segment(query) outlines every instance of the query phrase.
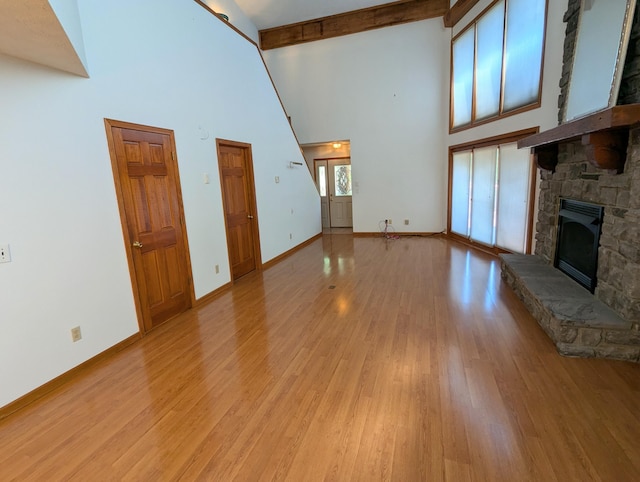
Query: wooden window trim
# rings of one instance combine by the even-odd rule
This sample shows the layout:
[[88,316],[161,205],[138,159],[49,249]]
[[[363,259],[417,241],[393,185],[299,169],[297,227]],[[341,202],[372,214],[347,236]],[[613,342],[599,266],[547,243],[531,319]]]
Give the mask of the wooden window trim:
[[451,7],[450,7],[443,17],[444,27],[449,28],[454,27],[478,2],[480,0],[459,0]]
[[[506,253],[510,251],[494,246],[489,246],[470,239],[466,238],[451,231],[451,219],[453,176],[453,156],[455,152],[469,151],[475,149],[509,143],[513,143],[540,132],[539,126],[535,127],[489,137],[455,145],[449,146],[448,163],[447,226],[446,236],[449,238],[494,254]],[[531,178],[530,187],[527,225],[528,235],[526,240],[525,253],[531,254],[532,240],[534,235],[533,230],[535,201],[536,179],[536,166],[533,161],[531,164]]]
[[[476,73],[475,67],[476,59],[475,41],[474,44],[474,63],[471,114],[472,119],[470,123],[464,125],[453,127],[453,120],[454,99],[453,94],[453,44],[459,37],[470,29],[475,27],[478,21],[492,8],[497,4],[499,0],[494,0],[451,39],[450,46],[450,86],[449,119],[449,134],[453,134],[474,128],[483,125],[539,108],[541,107],[542,89],[544,77],[544,62],[546,46],[546,38],[548,18],[548,6],[549,0],[545,0],[545,13],[542,42],[541,61],[540,75],[538,92],[536,101],[526,105],[504,112],[503,107],[504,85],[504,78],[501,79],[500,94],[500,104],[498,114],[490,117],[475,121],[476,111],[475,87],[476,83],[475,77]],[[506,9],[510,0],[505,0],[505,27],[507,22]],[[506,35],[503,42],[503,64],[506,45]],[[504,77],[504,68],[501,75]],[[506,34],[506,28],[502,29]]]

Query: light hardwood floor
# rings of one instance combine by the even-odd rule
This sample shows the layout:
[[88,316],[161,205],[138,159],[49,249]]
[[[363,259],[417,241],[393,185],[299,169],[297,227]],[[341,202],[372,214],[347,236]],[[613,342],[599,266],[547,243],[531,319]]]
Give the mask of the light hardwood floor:
[[326,480],[465,481],[640,481],[640,365],[614,361],[563,358],[500,277],[499,260],[441,238],[354,238],[349,235],[327,235],[265,271],[247,276],[213,302],[180,316],[41,400],[0,422],[0,480],[114,480],[309,481]]

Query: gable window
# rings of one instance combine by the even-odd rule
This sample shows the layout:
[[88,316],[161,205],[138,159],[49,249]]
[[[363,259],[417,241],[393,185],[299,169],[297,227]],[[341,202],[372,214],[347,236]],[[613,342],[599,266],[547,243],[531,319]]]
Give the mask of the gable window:
[[452,39],[451,131],[457,130],[493,120],[525,109],[539,107],[540,97],[546,9],[546,0],[497,0],[464,30]]

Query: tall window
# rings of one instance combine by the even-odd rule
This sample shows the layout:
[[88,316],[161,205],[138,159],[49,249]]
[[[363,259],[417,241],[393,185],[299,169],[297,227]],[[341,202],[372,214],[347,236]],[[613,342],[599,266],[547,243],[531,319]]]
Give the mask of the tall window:
[[515,142],[454,150],[451,157],[450,231],[467,239],[487,245],[521,253],[527,252],[529,245],[529,234],[531,215],[532,162],[529,149],[518,149]]
[[469,26],[452,40],[452,64],[451,125],[453,130],[462,128],[505,115],[520,108],[539,105],[540,85],[542,69],[546,4],[546,0],[497,0]]

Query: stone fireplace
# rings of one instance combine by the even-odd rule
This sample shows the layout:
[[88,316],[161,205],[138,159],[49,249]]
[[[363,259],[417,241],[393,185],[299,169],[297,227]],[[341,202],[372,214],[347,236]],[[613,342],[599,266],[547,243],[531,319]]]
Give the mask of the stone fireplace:
[[604,210],[598,254],[596,297],[606,304],[624,319],[640,323],[640,128],[631,129],[628,154],[623,173],[604,171],[593,166],[587,161],[584,147],[578,141],[559,145],[559,157],[555,172],[541,171],[540,194],[535,253],[547,262],[553,264],[556,254],[560,200],[564,198],[578,200],[602,206]]
[[[556,171],[542,170],[534,256],[520,255],[502,255],[504,280],[512,287],[556,345],[561,354],[571,356],[602,357],[640,362],[640,127],[629,129],[629,143],[623,171],[598,169],[587,160],[586,148],[579,140],[558,144]],[[576,200],[601,207],[603,212],[600,238],[597,253],[597,283],[593,294],[554,267],[557,251],[561,207],[566,199]]]
[[[552,339],[561,354],[573,356],[595,356],[640,362],[640,12],[637,8],[635,15],[618,102],[624,108],[612,110],[581,123],[587,130],[567,136],[566,141],[555,139],[552,148],[545,146],[535,149],[540,171],[540,191],[536,230],[535,256],[503,255],[503,277],[519,296],[542,327]],[[599,241],[595,255],[597,284],[587,282],[586,289],[556,269],[558,254],[558,238],[567,199],[596,206],[602,211]],[[571,64],[580,0],[570,0],[565,19],[567,26],[563,75],[561,83],[559,120],[563,118],[568,78],[568,68]],[[612,147],[621,155],[614,164],[594,162],[594,152]],[[600,141],[601,132],[595,131],[594,124],[604,124],[605,142]],[[619,114],[628,117],[620,122]],[[563,134],[568,130],[558,126]]]

